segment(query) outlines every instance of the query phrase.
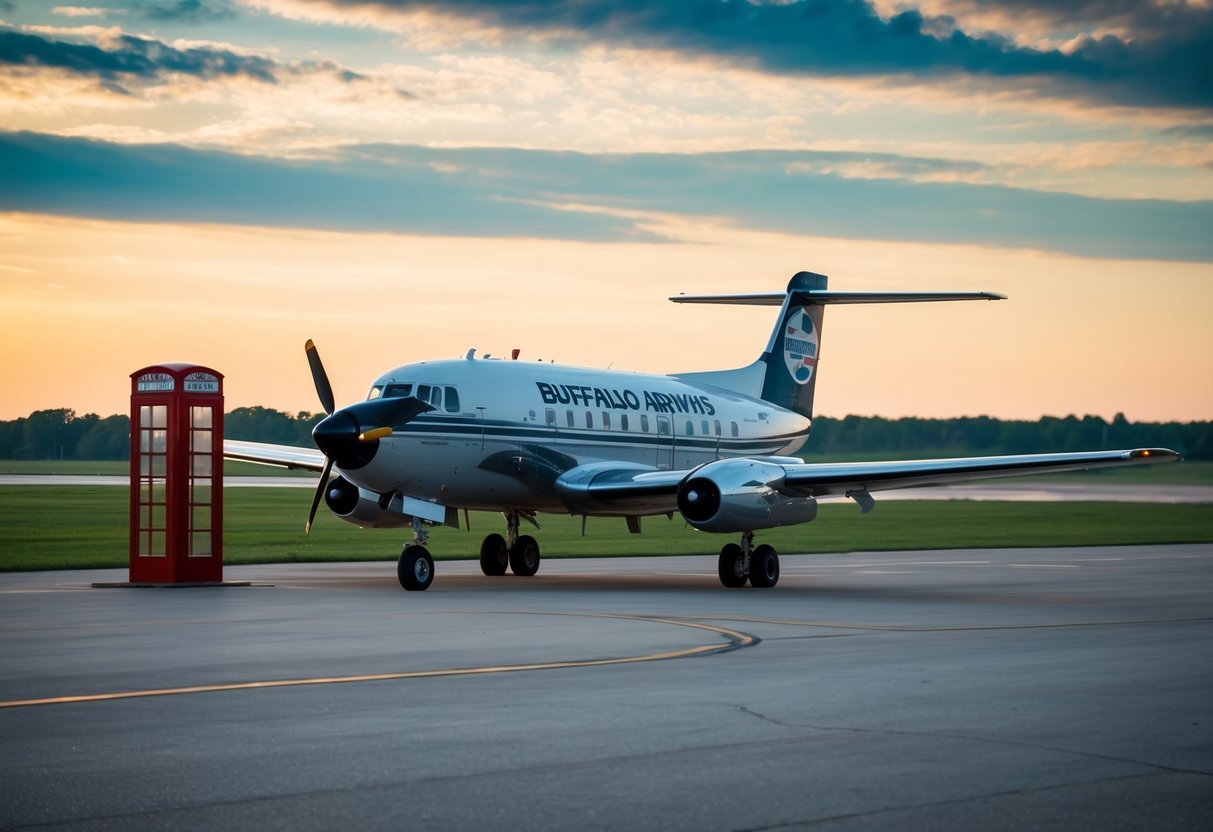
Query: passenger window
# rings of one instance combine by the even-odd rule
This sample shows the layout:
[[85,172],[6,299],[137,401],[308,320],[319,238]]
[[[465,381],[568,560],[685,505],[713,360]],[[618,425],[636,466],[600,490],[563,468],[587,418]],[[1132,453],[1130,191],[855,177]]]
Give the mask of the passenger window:
[[587,411],[585,415],[586,428],[593,428],[592,412]]
[[552,427],[556,427],[556,411],[552,408],[548,408],[545,410],[546,424]]
[[602,412],[602,424],[603,428],[609,430],[611,426],[610,421],[610,414],[607,412]]
[[732,437],[738,437],[739,433],[738,424],[735,422],[731,422],[731,433]]
[[445,388],[446,392],[446,408],[448,412],[460,412],[460,403],[457,391],[454,387],[448,387]]
[[573,410],[566,410],[566,416],[567,426],[571,428],[575,427],[575,418]]
[[649,419],[647,414],[641,414],[640,418],[641,422],[641,431],[646,433],[650,431]]
[[706,419],[701,421],[702,434],[707,435],[709,434],[709,424]]
[[717,437],[721,436],[722,431],[721,430],[721,422],[718,420],[714,420],[714,432]]
[[687,436],[694,436],[694,429],[692,421],[688,420],[686,423],[686,432],[685,432]]
[[629,420],[627,414],[622,414],[620,418],[621,426],[621,431],[629,431]]

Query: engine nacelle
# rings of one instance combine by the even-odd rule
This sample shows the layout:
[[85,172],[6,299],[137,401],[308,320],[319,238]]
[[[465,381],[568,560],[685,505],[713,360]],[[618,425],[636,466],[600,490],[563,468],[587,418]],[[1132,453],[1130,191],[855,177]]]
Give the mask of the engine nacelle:
[[677,496],[679,510],[686,521],[696,529],[712,532],[735,532],[750,531],[812,521],[818,513],[815,498],[789,495],[781,492],[785,477],[785,470],[777,463],[750,459],[731,459],[708,463],[693,473],[680,485]]
[[388,528],[410,526],[411,518],[395,510],[396,506],[381,500],[380,496],[374,492],[362,489],[340,475],[328,485],[325,491],[325,502],[332,513],[344,520],[361,527]]

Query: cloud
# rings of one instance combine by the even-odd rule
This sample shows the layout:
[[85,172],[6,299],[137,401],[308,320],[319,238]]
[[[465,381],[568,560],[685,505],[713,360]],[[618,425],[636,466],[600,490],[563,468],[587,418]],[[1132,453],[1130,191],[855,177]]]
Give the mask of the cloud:
[[75,18],[78,17],[104,17],[116,11],[120,12],[124,10],[115,10],[99,7],[63,6],[57,6],[52,8],[52,13],[58,15]]
[[206,22],[210,22],[234,18],[236,13],[230,0],[152,0],[154,1],[134,4],[133,12],[153,21]]
[[[365,21],[368,10],[475,20],[486,28],[584,43],[601,42],[718,58],[773,73],[794,75],[910,77],[970,76],[994,81],[1006,88],[1058,97],[1080,97],[1140,107],[1211,108],[1213,99],[1213,9],[1172,2],[1137,12],[1120,0],[1095,0],[1078,4],[1081,23],[1119,22],[1133,25],[1135,36],[1121,38],[1099,26],[1072,39],[1067,49],[1019,46],[1010,36],[993,33],[969,34],[951,16],[930,16],[912,8],[882,18],[868,0],[794,0],[767,4],[742,0],[582,0],[558,3],[547,0],[469,0],[456,4],[430,0],[308,0],[313,5],[344,10],[353,18]],[[1061,0],[1016,0],[1027,9],[1061,15],[1065,7]]]
[[449,236],[487,236],[609,241],[653,240],[653,216],[690,216],[750,229],[823,237],[989,245],[1049,250],[1089,257],[1213,261],[1213,202],[1100,199],[995,186],[846,177],[829,171],[869,164],[877,170],[944,171],[953,163],[880,154],[774,151],[692,154],[595,154],[491,148],[442,149],[395,145],[357,145],[330,161],[289,162],[161,145],[130,146],[28,133],[0,133],[0,210],[75,215],[113,219],[203,222]]
[[108,82],[129,78],[152,81],[173,73],[180,73],[205,79],[241,75],[268,83],[274,83],[276,66],[273,61],[256,55],[246,55],[219,48],[197,46],[178,48],[158,40],[122,34],[116,35],[108,47],[55,40],[11,30],[0,30],[0,65],[38,66],[65,70],[76,74],[93,76]]

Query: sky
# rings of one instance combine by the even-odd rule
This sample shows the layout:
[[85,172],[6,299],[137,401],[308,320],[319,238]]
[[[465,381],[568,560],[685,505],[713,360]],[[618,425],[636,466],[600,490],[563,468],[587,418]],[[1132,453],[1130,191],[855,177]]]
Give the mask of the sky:
[[828,274],[833,290],[989,290],[1009,296],[1001,302],[828,308],[815,401],[822,415],[1038,417],[1122,413],[1134,421],[1213,420],[1213,0],[517,0],[143,0],[56,5],[52,0],[0,0],[0,420],[59,406],[103,415],[126,412],[130,372],[163,361],[195,361],[225,374],[226,405],[319,410],[302,345],[315,339],[341,403],[362,398],[376,375],[401,363],[521,349],[522,359],[662,373],[743,366],[763,350],[773,321],[772,309],[672,305],[667,297],[684,293],[780,291],[797,270]]

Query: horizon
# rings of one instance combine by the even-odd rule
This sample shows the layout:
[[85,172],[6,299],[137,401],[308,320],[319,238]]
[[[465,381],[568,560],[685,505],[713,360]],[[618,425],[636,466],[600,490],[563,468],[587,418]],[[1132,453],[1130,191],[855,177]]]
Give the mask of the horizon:
[[0,418],[8,421],[77,400],[80,413],[125,414],[130,371],[159,362],[188,359],[225,373],[227,405],[313,412],[318,406],[302,344],[315,339],[341,403],[362,399],[372,378],[399,364],[521,349],[523,359],[667,374],[744,366],[762,352],[774,318],[769,310],[676,307],[665,299],[678,293],[779,292],[797,270],[828,274],[832,290],[998,291],[1008,301],[829,310],[824,323],[817,404],[824,412],[955,419],[958,412],[1029,422],[1057,413],[1157,422],[1213,420],[1213,119],[1213,6],[1185,0],[1068,7],[1050,0],[864,0],[535,4],[530,0],[446,4],[427,0],[107,0],[77,6],[0,0]]

